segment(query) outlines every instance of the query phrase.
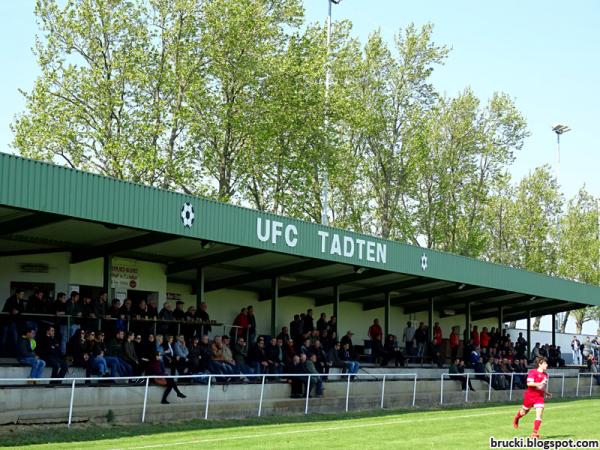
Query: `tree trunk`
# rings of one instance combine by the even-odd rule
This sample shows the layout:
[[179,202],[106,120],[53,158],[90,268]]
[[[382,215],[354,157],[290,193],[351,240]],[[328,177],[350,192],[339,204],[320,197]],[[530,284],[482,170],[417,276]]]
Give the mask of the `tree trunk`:
[[539,331],[541,319],[541,316],[536,316],[538,317],[535,317],[532,327],[532,330],[537,331]]
[[560,327],[560,331],[561,333],[565,333],[566,331],[566,327],[570,313],[570,311],[566,311],[562,319]]
[[509,323],[509,328],[511,329],[515,329],[516,327],[516,321],[512,321],[510,322]]
[[576,320],[576,324],[575,322],[576,328],[576,333],[574,334],[580,335],[582,332],[583,321]]

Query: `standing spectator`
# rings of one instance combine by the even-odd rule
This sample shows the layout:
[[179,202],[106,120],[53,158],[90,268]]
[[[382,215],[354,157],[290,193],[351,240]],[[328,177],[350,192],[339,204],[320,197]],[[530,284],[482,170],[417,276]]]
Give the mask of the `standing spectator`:
[[441,347],[443,338],[442,337],[442,330],[439,324],[439,322],[435,322],[433,330],[433,338],[432,343],[433,347],[432,350],[433,362],[440,368],[444,365],[441,357]]
[[108,296],[107,291],[102,291],[99,296],[94,305],[94,312],[95,316],[99,319],[104,319],[109,315]]
[[252,343],[256,342],[256,319],[254,314],[254,310],[252,305],[247,306],[248,320],[248,330],[249,342]]
[[196,318],[200,320],[201,323],[200,330],[197,331],[197,335],[202,335],[211,333],[212,329],[209,315],[207,311],[207,302],[202,302],[199,308],[196,313]]
[[377,364],[382,358],[383,354],[383,342],[382,344],[383,336],[383,331],[379,323],[379,319],[375,318],[372,325],[368,328],[368,335],[371,341],[373,356],[373,362]]
[[452,329],[449,340],[450,347],[451,353],[451,361],[454,361],[453,362],[457,359],[458,349],[460,344],[459,340],[459,336],[455,325]]
[[[288,383],[291,384],[291,398],[299,398],[303,397],[302,391],[303,381],[303,377],[293,376],[288,379]],[[302,364],[300,362],[300,358],[298,355],[294,355],[292,361],[289,371],[292,375],[300,374],[304,372]]]
[[[28,328],[25,333],[18,342],[17,351],[17,358],[20,363],[31,366],[31,369],[29,378],[33,379],[42,377],[45,365],[45,361],[39,358],[35,352],[36,346],[35,336],[36,332],[33,327]],[[29,380],[28,384],[36,384],[36,380]]]
[[317,329],[318,331],[321,336],[323,332],[327,330],[328,326],[325,313],[320,313],[320,317],[317,321]]
[[408,357],[413,356],[413,348],[415,336],[415,332],[416,332],[415,328],[409,320],[403,333],[403,340],[405,347],[406,352]]
[[281,339],[285,344],[290,338],[290,336],[288,331],[288,327],[284,326],[283,328],[282,326],[282,331],[277,335],[277,339]]
[[291,339],[296,340],[297,340],[301,337],[303,330],[303,322],[300,318],[300,314],[295,314],[294,317],[293,321],[290,322],[290,335]]
[[173,312],[173,316],[174,320],[182,321],[185,319],[184,302],[180,300],[179,300],[177,301],[176,302],[176,307],[174,311]]
[[348,347],[348,351],[349,351],[352,358],[353,360],[355,356],[354,353],[354,345],[353,347],[352,336],[355,334],[350,330],[348,330],[346,334],[341,338],[340,343],[342,347],[343,348],[347,343]]
[[541,353],[540,342],[536,343],[532,351],[531,355],[531,359],[534,360],[538,357],[541,356]]
[[56,299],[53,304],[52,309],[57,318],[55,321],[55,330],[58,330],[60,345],[60,351],[62,355],[66,355],[66,345],[69,338],[69,333],[67,320],[64,316],[66,315],[68,303],[67,302],[66,294],[62,292],[59,292],[56,297]]
[[237,338],[242,337],[245,339],[248,337],[249,321],[247,308],[243,307],[240,312],[235,318],[233,323],[234,327],[232,329],[230,334],[237,340]]
[[330,333],[331,336],[333,332],[337,337],[337,317],[332,315],[330,318],[330,320],[328,322],[328,329]]
[[[174,317],[171,303],[167,301],[168,302],[164,302],[163,307],[160,311],[158,316],[160,320],[165,321],[173,321]],[[157,328],[158,328],[158,333],[165,335],[169,333],[170,328],[170,324],[166,323],[160,323]]]
[[303,329],[303,333],[312,333],[314,329],[313,311],[312,309],[308,309],[305,317],[304,318]]
[[[46,331],[44,338],[41,339],[36,351],[42,360],[44,360],[47,366],[52,368],[51,378],[63,379],[68,371],[68,363],[64,360],[63,355],[60,350],[60,343],[55,336],[55,330],[54,326],[49,326]],[[58,381],[56,382],[51,382],[51,384],[59,384],[62,382]]]
[[487,349],[489,346],[490,337],[488,331],[487,327],[483,327],[481,332],[480,335],[480,346],[483,350],[483,348]]
[[[169,404],[167,398],[171,391],[175,390],[178,398],[187,398],[179,389],[174,379],[172,378],[158,378],[160,379],[155,379],[155,383],[163,385],[163,382],[166,387],[162,397],[161,404]],[[160,355],[157,353],[149,364],[148,367],[148,375],[161,376],[168,377],[161,365],[160,360]]]
[[78,329],[80,328],[81,324],[81,319],[80,319],[83,315],[83,310],[82,306],[79,301],[80,297],[78,291],[71,291],[70,297],[67,308],[67,315],[72,316],[71,320],[71,324],[69,338],[73,336]]
[[148,314],[149,318],[154,319],[154,320],[158,318],[158,310],[156,297],[155,299],[154,296],[150,296],[152,297],[149,297],[147,302],[148,306]]
[[426,329],[424,326],[423,322],[420,322],[419,327],[415,331],[415,335],[414,335],[417,347],[416,355],[418,359],[419,357],[422,362],[424,356],[426,343],[428,338]]
[[19,316],[25,311],[26,304],[25,299],[25,292],[22,290],[17,290],[14,295],[7,299],[2,310],[3,313],[8,313],[4,323],[1,344],[1,348],[5,351],[8,356],[14,356],[17,345],[19,339],[18,334],[18,329],[20,326]]
[[471,333],[471,338],[473,346],[480,346],[480,336],[477,325],[473,326]]

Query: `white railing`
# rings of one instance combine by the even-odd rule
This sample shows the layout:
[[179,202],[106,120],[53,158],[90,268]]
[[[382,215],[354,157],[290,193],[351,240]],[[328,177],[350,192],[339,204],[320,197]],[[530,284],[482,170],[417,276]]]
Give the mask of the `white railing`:
[[[465,393],[465,402],[468,402],[469,390],[469,381],[471,376],[483,376],[485,377],[484,381],[488,383],[488,401],[491,401],[491,396],[493,380],[494,375],[508,376],[508,373],[501,372],[483,373],[469,372],[459,373],[460,374],[443,373],[440,378],[440,404],[443,404],[444,386],[444,380],[447,376],[450,380],[461,381],[456,378],[462,377],[466,377],[465,386],[466,386]],[[510,374],[509,401],[513,400],[512,399],[514,387],[514,376],[525,376],[528,374],[511,372]],[[561,376],[562,377],[561,386],[561,399],[564,395],[565,373],[563,372]],[[577,379],[577,394],[579,390],[579,379],[581,374],[578,374]],[[591,381],[590,381],[590,397],[592,392]]]
[[[349,411],[350,383],[352,378],[368,377],[377,379],[381,378],[381,387],[380,408],[384,409],[386,379],[393,377],[406,378],[412,379],[413,384],[412,395],[412,407],[416,402],[416,389],[418,377],[417,373],[355,374],[348,373],[340,374],[303,374],[205,374],[183,375],[164,375],[121,377],[78,377],[58,379],[54,378],[0,378],[0,385],[10,382],[58,382],[70,382],[70,395],[67,427],[71,427],[73,414],[75,393],[77,382],[100,381],[126,381],[134,379],[144,380],[144,397],[141,418],[141,423],[145,422],[148,399],[149,384],[151,379],[198,379],[207,380],[206,401],[204,407],[204,419],[208,419],[212,381],[219,379],[261,378],[261,386],[257,416],[261,416],[263,403],[265,383],[268,378],[301,378],[306,379],[306,390],[304,414],[309,414],[309,402],[311,387],[311,379],[326,377],[334,377],[346,378],[345,411]],[[110,385],[102,385],[102,386],[110,389]]]
[[581,376],[585,376],[589,375],[590,376],[589,387],[589,394],[590,398],[592,396],[593,386],[593,381],[596,376],[597,381],[598,380],[600,379],[600,373],[586,372],[582,372],[584,373],[578,373],[577,375],[576,396],[577,397],[579,397],[580,383]]

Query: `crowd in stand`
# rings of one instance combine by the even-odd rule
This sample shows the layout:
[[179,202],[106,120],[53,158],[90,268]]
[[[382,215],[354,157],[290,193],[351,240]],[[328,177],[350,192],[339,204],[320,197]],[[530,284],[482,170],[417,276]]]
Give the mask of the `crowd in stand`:
[[[15,356],[23,364],[31,366],[30,383],[41,377],[45,367],[50,367],[56,383],[67,374],[70,365],[85,368],[86,376],[111,377],[130,377],[130,383],[139,383],[142,374],[157,376],[156,382],[166,386],[163,402],[167,404],[167,396],[173,388],[179,397],[184,397],[174,379],[161,377],[167,375],[198,375],[194,380],[203,382],[208,374],[224,375],[243,381],[248,374],[264,374],[276,379],[283,374],[313,374],[311,384],[318,396],[323,395],[323,383],[332,367],[354,376],[360,368],[359,356],[352,341],[353,333],[349,330],[338,340],[337,318],[323,313],[315,320],[312,309],[294,316],[288,327],[283,327],[278,336],[258,336],[253,306],[243,307],[235,318],[229,334],[209,338],[212,329],[206,303],[184,309],[183,302],[165,302],[159,311],[154,301],[113,300],[109,306],[106,292],[95,299],[73,292],[68,296],[60,292],[54,301],[47,300],[41,290],[36,290],[28,300],[21,290],[10,297],[5,303],[0,350],[7,356]],[[514,343],[506,330],[474,326],[463,337],[462,359],[458,357],[460,342],[457,327],[449,334],[450,374],[467,389],[465,367],[472,368],[480,379],[492,382],[493,389],[509,389],[511,380],[515,388],[525,387],[528,360],[540,356],[546,356],[551,367],[564,367],[560,347],[536,344],[531,353],[527,355],[527,343],[521,332]],[[395,335],[386,335],[376,318],[368,329],[372,361],[386,367],[392,360],[397,368],[410,358],[422,359],[427,356],[441,368],[445,360],[442,349],[443,335],[438,322],[434,323],[431,341],[428,327],[421,322],[416,328],[408,321],[400,342]],[[292,397],[305,396],[307,377],[297,376],[287,380],[292,386]],[[582,352],[589,370],[597,373],[597,345],[590,341],[588,352]],[[572,349],[585,349],[586,345],[573,338]],[[128,322],[135,319],[161,319],[158,323],[139,321]],[[22,316],[23,313],[53,315],[48,317]],[[178,326],[170,321],[180,321]]]

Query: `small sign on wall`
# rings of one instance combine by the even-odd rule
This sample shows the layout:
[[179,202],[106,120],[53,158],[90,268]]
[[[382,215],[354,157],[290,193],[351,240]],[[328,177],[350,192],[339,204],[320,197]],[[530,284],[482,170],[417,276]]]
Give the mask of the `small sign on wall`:
[[113,263],[111,272],[112,278],[112,282],[111,284],[115,289],[120,290],[135,289],[139,289],[139,269],[135,261],[118,261]]

